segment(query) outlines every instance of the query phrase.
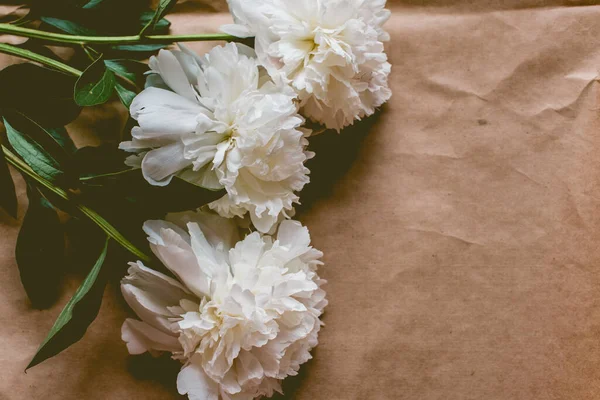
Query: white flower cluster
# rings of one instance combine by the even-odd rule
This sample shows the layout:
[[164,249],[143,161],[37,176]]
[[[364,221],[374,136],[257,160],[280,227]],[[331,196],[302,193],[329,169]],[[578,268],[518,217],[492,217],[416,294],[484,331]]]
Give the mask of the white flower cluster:
[[239,36],[255,36],[258,59],[271,75],[291,85],[297,93],[304,116],[338,131],[356,120],[374,113],[375,109],[387,101],[391,95],[387,80],[391,68],[384,51],[383,42],[389,40],[389,35],[381,28],[391,14],[384,7],[387,0],[227,0],[236,24],[223,26],[223,31]]
[[122,336],[131,354],[168,351],[184,363],[177,380],[178,391],[195,400],[249,400],[263,395],[270,396],[276,391],[281,392],[280,380],[290,375],[296,375],[301,364],[312,358],[309,352],[317,343],[317,337],[321,324],[319,318],[327,302],[321,286],[325,282],[315,273],[322,253],[310,247],[309,231],[295,221],[285,220],[279,226],[276,238],[255,232],[241,239],[234,220],[203,212],[170,215],[169,221],[147,221],[144,226],[153,252],[176,278],[170,277],[146,267],[140,262],[132,263],[121,287],[125,300],[142,320],[127,319],[123,326]]
[[148,80],[148,87],[135,98],[131,106],[131,115],[140,125],[132,130],[132,140],[121,143],[120,149],[138,153],[129,159],[135,165],[139,164],[147,181],[155,185],[168,185],[174,176],[210,189],[225,189],[227,194],[209,206],[225,217],[242,216],[248,212],[256,228],[262,232],[269,232],[281,214],[289,213],[298,199],[297,194],[309,180],[304,162],[313,155],[306,151],[308,130],[300,128],[304,121],[297,113],[294,90],[286,86],[275,84],[258,65],[252,49],[238,44],[216,47],[201,58],[182,47],[181,51],[162,51],[150,60],[151,74]]
[[[298,373],[299,366],[311,358],[309,351],[316,345],[323,309],[327,303],[317,269],[322,253],[310,247],[309,231],[291,219],[299,191],[310,181],[305,162],[314,155],[306,149],[311,131],[303,127],[306,118],[337,131],[372,113],[392,96],[387,83],[390,67],[382,43],[390,38],[381,26],[390,17],[383,0],[228,0],[235,24],[224,26],[222,30],[240,37],[255,36],[255,49],[235,43],[217,47],[201,57],[182,46],[177,50],[163,50],[151,59],[146,88],[133,101],[130,114],[140,125],[132,130],[132,140],[121,143],[120,148],[132,153],[126,163],[141,168],[145,180],[156,186],[168,185],[175,177],[212,190],[224,190],[225,196],[209,204],[207,210],[170,215],[167,221],[149,221],[143,226],[153,251],[172,276],[149,269],[140,262],[130,264],[129,274],[122,282],[122,294],[141,320],[127,319],[121,334],[131,354],[168,352],[183,365],[177,381],[178,391],[193,400],[249,400],[281,391],[280,380]],[[239,218],[247,217],[253,227],[244,238],[240,233]]]

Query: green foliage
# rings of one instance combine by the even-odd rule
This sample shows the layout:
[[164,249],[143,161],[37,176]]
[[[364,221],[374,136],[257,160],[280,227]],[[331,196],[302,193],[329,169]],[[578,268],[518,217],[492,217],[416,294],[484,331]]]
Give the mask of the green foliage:
[[[139,34],[140,30],[150,29],[153,34],[167,33],[171,23],[162,17],[168,9],[161,9],[161,17],[157,19],[157,11],[150,9],[150,1],[146,0],[95,0],[63,0],[57,1],[35,0],[31,7],[31,13],[44,22],[42,28],[46,30],[50,29],[74,35],[105,36],[134,35]],[[143,56],[166,46],[159,44],[141,45],[103,46],[98,46],[98,50],[108,56],[112,53],[135,57]]]
[[57,296],[58,284],[64,270],[64,255],[65,243],[64,232],[56,212],[52,206],[33,185],[29,184],[27,189],[29,204],[17,241],[15,253],[16,259],[19,269],[22,284],[34,308],[45,308],[51,305]]
[[59,353],[82,338],[91,322],[95,319],[100,308],[106,280],[102,274],[102,269],[108,250],[108,239],[107,239],[95,264],[73,296],[69,301],[61,312],[46,338],[27,367],[28,369]]
[[8,140],[13,148],[34,171],[45,179],[51,182],[63,182],[65,174],[60,165],[60,163],[55,156],[51,155],[38,141],[33,138],[31,133],[39,133],[38,130],[43,129],[32,121],[24,117],[13,116],[12,125],[5,116],[4,123],[6,128]]
[[123,78],[130,82],[139,88],[143,88],[145,80],[144,74],[150,69],[147,64],[135,60],[123,59],[115,59],[113,60],[105,60],[104,62],[107,68],[114,72],[118,76]]
[[103,60],[98,59],[88,67],[77,81],[75,85],[74,96],[76,103],[81,106],[92,106],[102,104],[109,100],[113,93],[116,83],[116,79],[114,73],[106,67]]
[[124,106],[128,109],[130,108],[132,102],[136,95],[136,93],[126,88],[120,84],[117,83],[115,86],[116,91],[119,98]]
[[[141,37],[167,33],[171,24],[164,17],[177,0],[160,0],[155,10],[150,9],[149,0],[30,0],[30,13],[17,21],[9,17],[14,24],[47,32],[27,35],[33,38],[17,46],[2,44],[2,52],[34,61],[66,73],[29,63],[12,65],[0,71],[0,115],[4,122],[8,144],[2,144],[3,156],[0,160],[0,206],[15,218],[18,208],[14,185],[7,163],[19,170],[26,180],[29,203],[16,246],[16,257],[24,288],[34,307],[45,308],[55,301],[64,270],[69,261],[65,254],[65,227],[77,223],[86,223],[96,229],[96,235],[108,236],[138,259],[148,262],[148,243],[141,229],[142,223],[149,219],[163,218],[166,213],[195,209],[222,196],[224,191],[209,191],[176,178],[166,187],[152,186],[144,179],[140,170],[127,167],[124,162],[126,154],[112,145],[77,149],[64,127],[77,118],[83,107],[100,105],[110,100],[115,93],[127,109],[144,86],[148,64],[137,61],[166,46]],[[59,353],[82,338],[88,326],[97,316],[107,278],[104,264],[108,246],[108,239],[100,252],[86,250],[86,254],[99,254],[94,265],[71,300],[65,306],[48,335],[29,364],[30,368]],[[44,39],[54,43],[62,39],[75,50],[68,54],[68,61],[60,58]],[[78,236],[85,246],[100,244],[97,236],[84,233]],[[55,33],[77,36],[104,36],[95,42],[79,37],[66,38]],[[69,215],[67,224],[62,224],[57,209]],[[105,36],[128,36],[119,42]],[[69,238],[69,252],[76,242]],[[88,267],[94,260],[83,263]]]
[[168,46],[164,44],[135,44],[133,45],[116,45],[111,47],[112,50],[122,52],[134,52],[147,53],[154,52]]
[[158,5],[153,15],[148,22],[141,31],[139,35],[144,35],[148,33],[152,33],[159,28],[159,24],[163,16],[176,4],[177,0],[160,0]]
[[89,0],[89,1],[81,7],[84,9],[92,9],[95,7],[96,7],[101,4],[104,0]]
[[72,140],[68,134],[67,130],[63,127],[59,127],[55,128],[46,128],[45,131],[56,143],[59,146],[67,153],[70,154],[75,153],[76,149],[75,145]]
[[94,35],[97,33],[92,29],[88,28],[78,23],[73,21],[56,18],[50,17],[41,17],[42,21],[66,33],[74,35]]
[[106,67],[114,73],[120,79],[126,82],[128,86],[134,87],[137,91],[133,91],[120,83],[116,83],[115,87],[118,97],[126,108],[129,108],[138,91],[142,89],[144,85],[145,78],[144,74],[148,69],[147,65],[138,61],[123,59],[118,59],[114,60],[105,60],[104,62]]

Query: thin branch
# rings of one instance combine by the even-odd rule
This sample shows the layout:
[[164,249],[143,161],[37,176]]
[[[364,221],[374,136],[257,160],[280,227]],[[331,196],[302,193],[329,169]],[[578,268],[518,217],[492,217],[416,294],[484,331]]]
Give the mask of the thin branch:
[[117,45],[154,44],[168,44],[178,42],[201,41],[232,41],[240,39],[231,35],[218,33],[204,34],[178,35],[155,35],[143,36],[139,35],[123,36],[83,36],[48,32],[35,29],[26,28],[4,23],[0,23],[0,33],[23,37],[34,38],[58,44],[94,44]]
[[0,53],[3,53],[16,56],[48,66],[62,72],[76,76],[80,76],[82,73],[81,71],[59,61],[53,59],[28,50],[4,43],[0,43]]

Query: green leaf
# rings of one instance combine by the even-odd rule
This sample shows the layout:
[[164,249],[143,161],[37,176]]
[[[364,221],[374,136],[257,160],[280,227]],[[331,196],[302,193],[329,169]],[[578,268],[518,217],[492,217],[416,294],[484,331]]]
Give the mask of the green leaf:
[[125,79],[138,86],[143,87],[145,80],[145,74],[149,69],[147,64],[135,60],[123,59],[116,59],[114,60],[105,60],[104,62],[107,68],[114,72],[117,75]]
[[162,49],[168,46],[168,44],[140,44],[138,45],[121,45],[111,46],[112,50],[118,51],[143,52],[154,52],[158,50]]
[[58,161],[43,148],[40,144],[25,133],[17,130],[4,118],[4,122],[6,129],[8,139],[11,145],[15,150],[32,169],[38,174],[49,181],[55,182],[60,180],[65,176]]
[[73,21],[50,17],[41,17],[40,19],[45,23],[50,25],[60,30],[69,34],[76,35],[93,36],[99,34],[94,30],[86,27]]
[[[138,248],[96,211],[85,205],[80,202],[73,201],[67,192],[63,189],[56,186],[44,178],[33,171],[30,166],[23,161],[8,149],[2,145],[3,152],[12,165],[16,167],[23,174],[34,180],[41,186],[55,194],[66,201],[70,201],[70,204],[76,209],[78,213],[83,215],[100,227],[104,232],[122,246],[133,254],[139,259],[143,261],[150,261],[150,257]],[[144,244],[147,246],[147,240]]]
[[92,106],[102,104],[109,100],[115,87],[116,81],[114,73],[105,66],[103,60],[98,59],[84,71],[82,75],[77,81],[75,85],[74,97],[77,104],[81,106]]
[[5,159],[2,154],[0,157],[0,206],[10,215],[14,218],[17,218],[17,212],[18,204],[15,189],[14,183],[11,176],[8,166]]
[[158,5],[155,11],[153,16],[140,32],[140,35],[144,35],[148,32],[153,32],[156,28],[158,23],[167,12],[176,4],[177,0],[160,0]]
[[80,180],[88,185],[104,186],[108,180],[114,179],[118,179],[122,177],[127,174],[140,174],[140,169],[127,169],[124,170],[94,175],[89,175],[81,176]]
[[28,182],[27,190],[29,201],[29,205],[16,244],[15,254],[23,286],[34,308],[45,308],[51,305],[58,295],[58,287],[65,265],[64,253],[65,247],[64,231],[56,212],[50,203],[42,196],[38,190]]
[[[155,25],[152,33],[156,34],[159,33],[167,33],[171,25],[170,21],[164,18],[160,18]],[[155,15],[155,11],[151,10],[147,11],[141,13],[140,18],[140,23],[142,27],[144,27],[151,22]]]
[[127,89],[121,85],[117,83],[115,87],[119,98],[124,106],[128,109],[129,109],[133,100],[136,96],[136,93]]
[[81,8],[85,9],[89,9],[93,8],[97,6],[105,0],[90,0],[89,2],[82,6],[84,7]]
[[95,319],[99,311],[106,281],[101,275],[102,267],[106,257],[109,239],[107,239],[101,252],[95,264],[73,296],[61,312],[46,338],[27,367],[28,369],[61,352],[82,338],[91,322]]
[[71,166],[72,160],[72,156],[76,149],[74,144],[64,127],[50,128],[43,127],[31,119],[21,113],[8,111],[4,117],[9,123],[13,129],[24,134],[37,143],[48,153],[53,156],[60,165],[62,170],[65,171]]
[[70,171],[73,161],[72,157],[76,149],[74,144],[64,127],[52,128],[45,128],[23,114],[15,112],[5,112],[4,119],[8,122],[12,129],[23,134],[37,144],[57,162],[61,171]]
[[0,71],[0,109],[7,110],[12,109],[28,116],[42,125],[50,127],[63,126],[71,122],[79,115],[81,109],[73,100],[73,87],[76,81],[75,77],[29,63],[23,63],[7,67]]
[[76,151],[76,147],[74,143],[70,137],[67,131],[63,126],[58,128],[49,128],[45,129],[48,134],[52,137],[57,144],[63,148],[66,152],[71,154]]

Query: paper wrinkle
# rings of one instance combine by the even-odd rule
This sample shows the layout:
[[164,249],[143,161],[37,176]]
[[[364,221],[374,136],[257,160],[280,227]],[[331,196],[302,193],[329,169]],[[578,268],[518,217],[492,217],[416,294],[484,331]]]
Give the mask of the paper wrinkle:
[[443,237],[452,239],[470,245],[475,245],[484,246],[484,244],[469,240],[456,235],[441,231],[442,230],[426,229],[411,227],[409,227],[404,229],[425,233],[429,233],[439,235]]

